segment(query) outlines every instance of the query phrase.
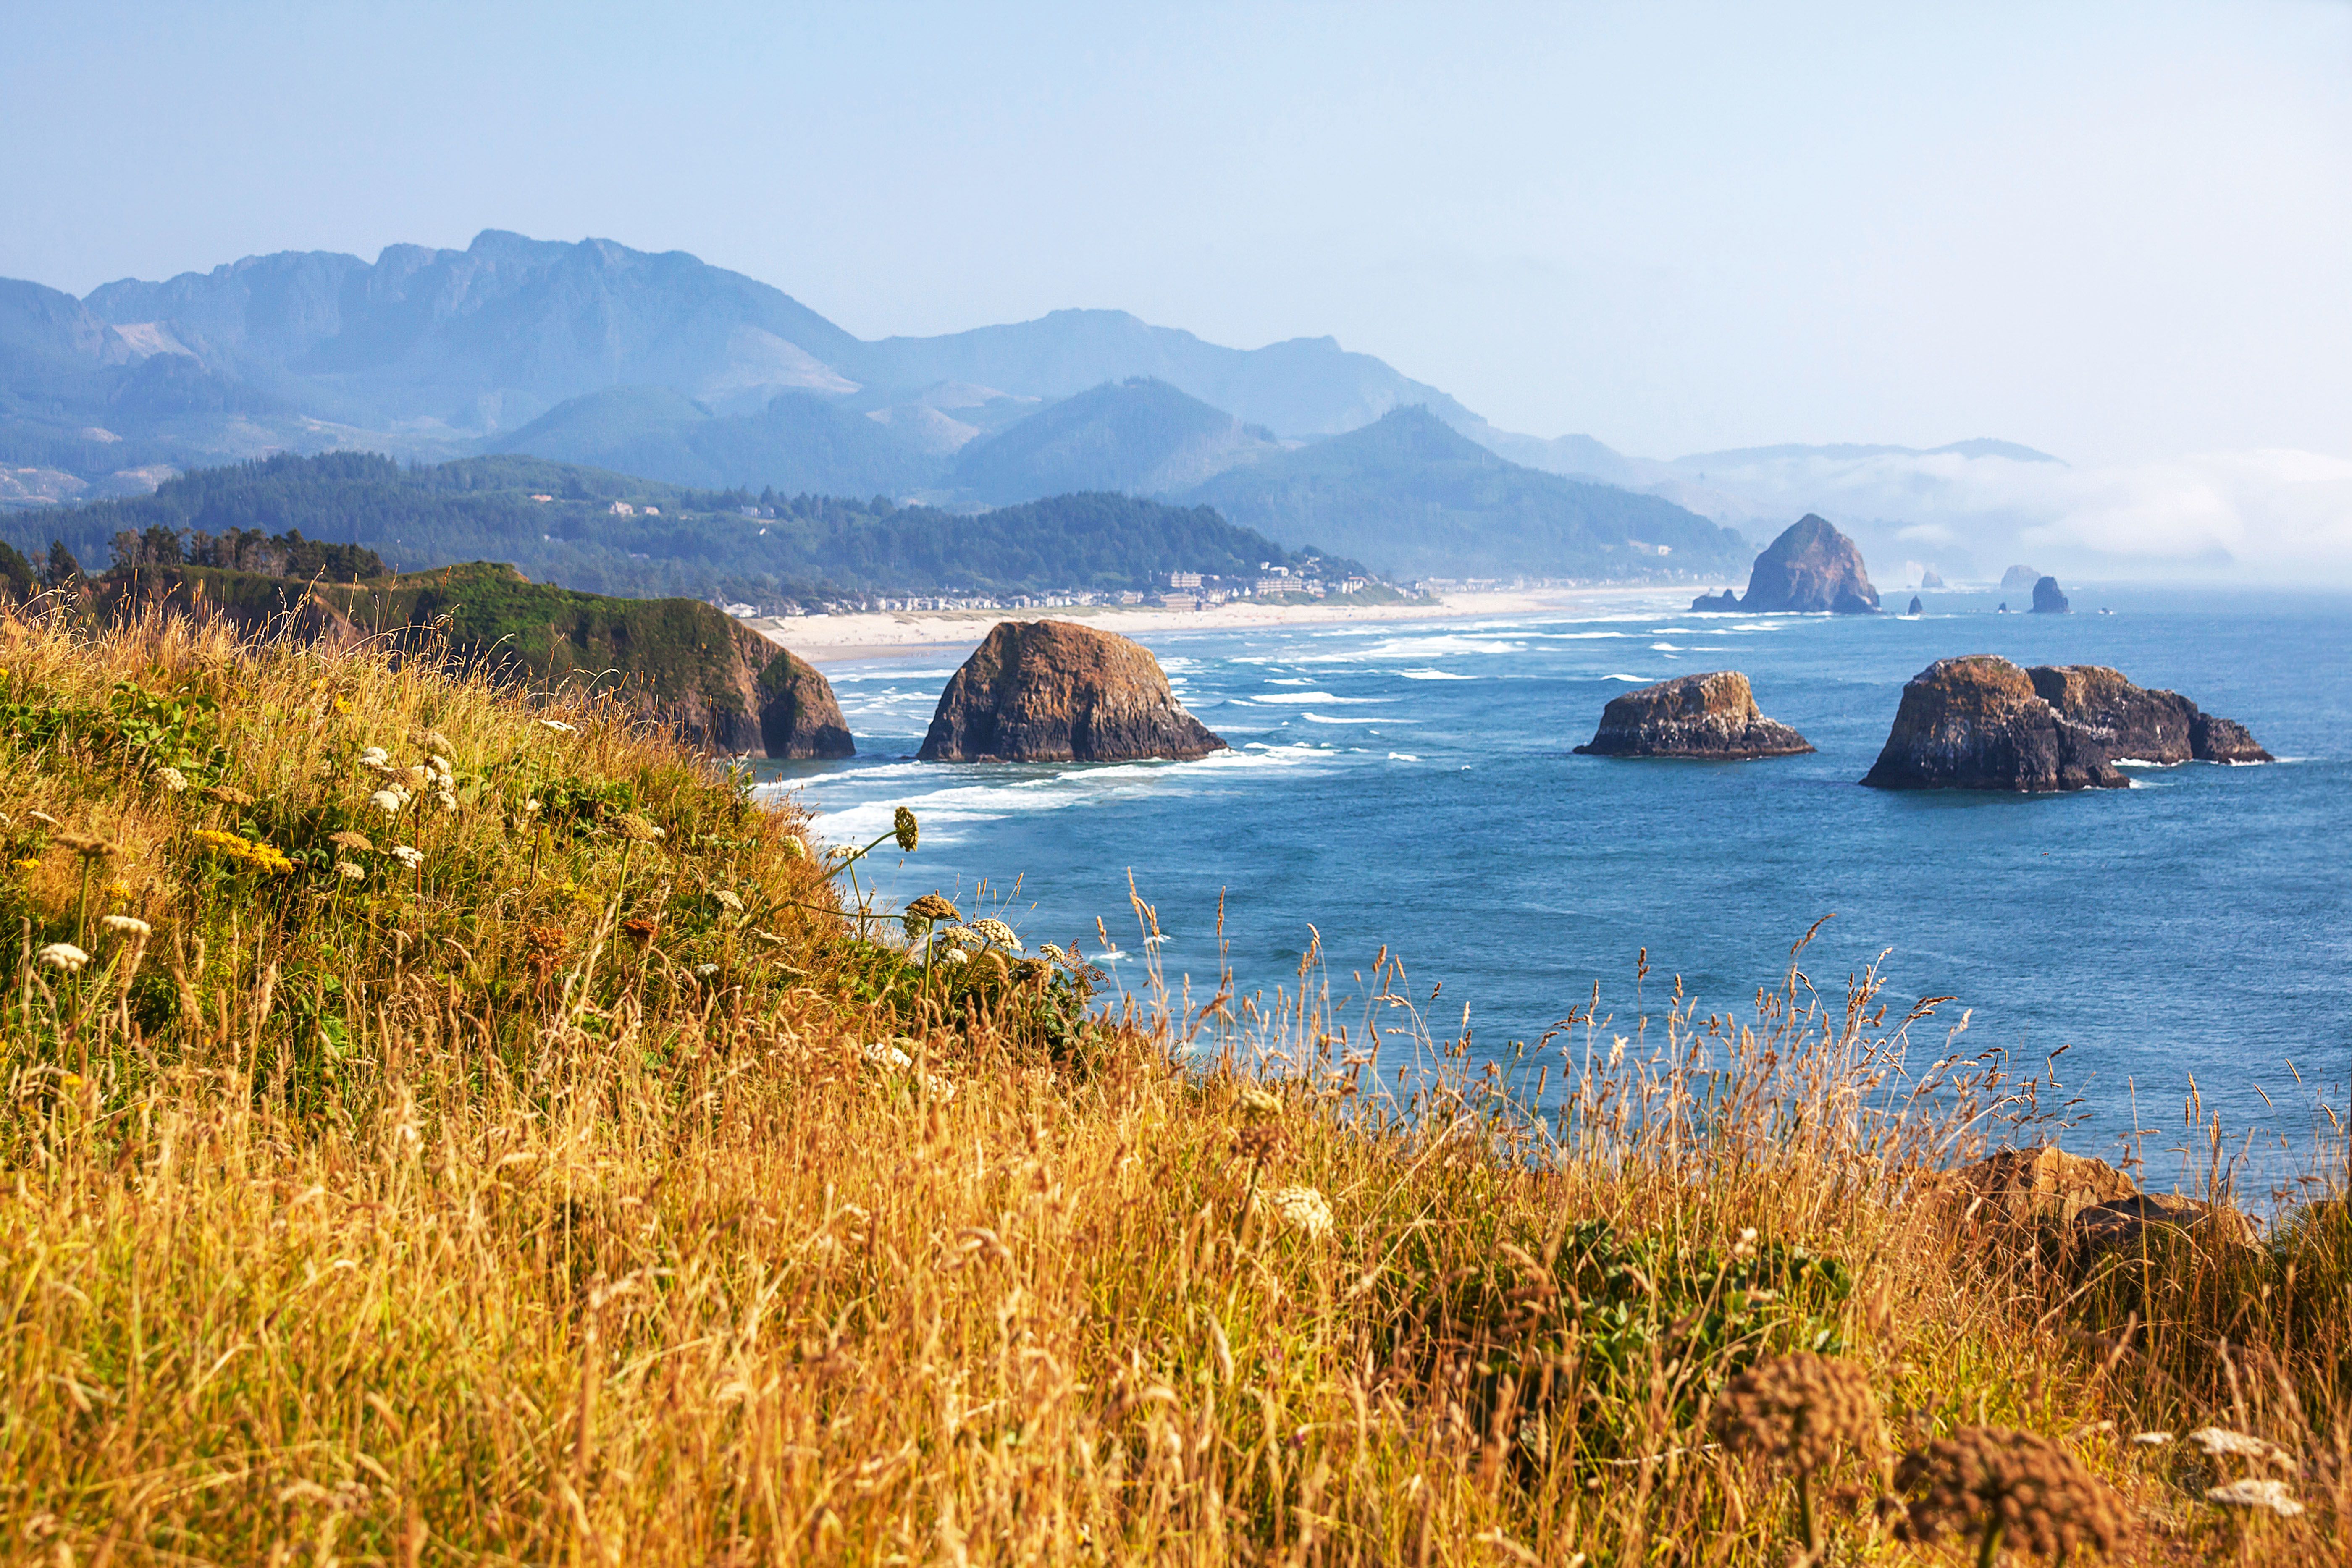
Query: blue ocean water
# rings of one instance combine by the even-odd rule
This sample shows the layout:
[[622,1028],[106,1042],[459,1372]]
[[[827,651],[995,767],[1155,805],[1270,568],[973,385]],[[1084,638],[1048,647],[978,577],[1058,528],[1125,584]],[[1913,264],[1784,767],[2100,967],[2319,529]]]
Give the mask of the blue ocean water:
[[[1830,915],[1803,967],[1824,992],[1880,956],[1890,998],[1956,995],[1923,1044],[1971,1008],[1968,1049],[2002,1049],[2027,1076],[2063,1046],[2056,1074],[2085,1119],[2067,1145],[2111,1155],[2139,1117],[2151,1174],[2179,1145],[2191,1082],[2249,1157],[2248,1176],[2280,1174],[2343,1104],[2352,1054],[2352,906],[2344,871],[2352,812],[2352,599],[2315,596],[2226,597],[2095,586],[2077,591],[2072,616],[1994,615],[1995,595],[1937,594],[1923,618],[1694,615],[1686,593],[1509,619],[1287,627],[1146,636],[1186,705],[1236,748],[1192,764],[924,766],[912,760],[940,690],[966,650],[826,665],[861,752],[855,761],[765,768],[777,789],[797,790],[830,840],[871,839],[904,803],[923,823],[916,856],[872,862],[894,899],[988,883],[1025,939],[1097,944],[1095,921],[1136,952],[1128,877],[1160,913],[1165,972],[1213,991],[1221,895],[1228,956],[1244,992],[1291,983],[1313,925],[1337,995],[1387,945],[1449,1030],[1465,1004],[1475,1054],[1533,1038],[1601,986],[1604,1007],[1633,1014],[1636,953],[1648,949],[1650,1011],[1675,976],[1711,1009],[1741,1009],[1786,972],[1791,943]],[[2279,765],[2133,769],[2135,789],[2054,797],[1879,792],[1856,785],[1883,744],[1905,681],[1936,658],[1983,651],[2035,663],[2102,663],[2248,725]],[[1576,758],[1612,695],[1678,674],[1724,668],[1746,672],[1766,713],[1801,730],[1817,754],[1732,765]]]

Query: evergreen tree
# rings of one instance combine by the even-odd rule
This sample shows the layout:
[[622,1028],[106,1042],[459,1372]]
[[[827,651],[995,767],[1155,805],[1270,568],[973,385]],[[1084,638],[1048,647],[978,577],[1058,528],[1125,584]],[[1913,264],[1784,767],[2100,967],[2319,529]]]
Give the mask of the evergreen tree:
[[61,540],[53,540],[48,556],[44,579],[46,585],[52,589],[61,589],[79,580],[81,571],[79,562]]

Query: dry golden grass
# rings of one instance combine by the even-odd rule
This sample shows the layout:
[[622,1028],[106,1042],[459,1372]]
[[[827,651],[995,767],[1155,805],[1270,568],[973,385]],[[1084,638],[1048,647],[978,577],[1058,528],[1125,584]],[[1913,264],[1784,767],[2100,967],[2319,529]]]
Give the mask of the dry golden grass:
[[[1796,971],[1742,1023],[1669,1007],[1643,1023],[1601,1017],[1491,1068],[1429,1035],[1385,960],[1365,1019],[1333,1019],[1318,997],[1073,1028],[1068,983],[991,971],[940,988],[835,914],[836,881],[795,844],[798,823],[590,705],[540,708],[369,653],[236,645],[168,624],[109,634],[0,622],[0,793],[6,914],[25,924],[5,1005],[0,1284],[0,1555],[40,1563],[1784,1563],[1795,1527],[1792,1478],[1707,1442],[1713,1393],[1759,1355],[1822,1350],[1865,1368],[1898,1445],[1991,1423],[2055,1437],[2133,1500],[2147,1556],[2245,1551],[2273,1562],[2340,1560],[2345,1279],[2340,1220],[2305,1223],[2337,1261],[2244,1315],[2286,1253],[2201,1264],[2169,1304],[1972,1241],[1933,1190],[1999,1094],[1976,1067],[1933,1068],[1863,977],[1824,1006]],[[2128,1445],[2140,1424],[2245,1421],[2291,1450],[2303,1518],[2228,1519],[2197,1500],[2177,1455]],[[106,713],[116,680],[218,700],[184,748],[190,791],[156,783],[160,742],[89,716],[45,733],[42,712]],[[152,939],[100,937],[79,975],[31,961],[37,947],[79,936],[80,863],[55,840],[78,830],[120,841],[92,905],[147,919]],[[363,747],[421,761],[433,731],[448,743],[460,808],[371,819]],[[1864,1505],[1883,1479],[1853,1462],[1819,1476],[1832,1561],[1937,1560],[1894,1541]],[[263,839],[303,868],[270,876],[196,848],[201,829]],[[356,824],[379,848],[350,887],[315,848]],[[385,865],[386,828],[427,856],[414,875]],[[653,846],[613,830],[625,811],[667,830]]]

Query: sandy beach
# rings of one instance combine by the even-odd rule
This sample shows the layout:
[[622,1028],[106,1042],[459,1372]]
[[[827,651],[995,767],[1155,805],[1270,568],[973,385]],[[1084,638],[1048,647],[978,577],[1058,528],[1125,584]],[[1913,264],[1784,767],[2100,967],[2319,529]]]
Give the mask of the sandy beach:
[[1698,589],[1633,585],[1454,594],[1434,601],[1351,606],[1343,604],[1281,605],[1234,602],[1202,611],[1093,605],[1039,609],[934,612],[883,612],[748,620],[746,623],[771,640],[817,664],[975,648],[992,626],[1004,620],[1067,619],[1140,639],[1172,632],[1229,630],[1260,626],[1475,619],[1541,612],[1598,611],[1633,601],[1662,601],[1677,605]]

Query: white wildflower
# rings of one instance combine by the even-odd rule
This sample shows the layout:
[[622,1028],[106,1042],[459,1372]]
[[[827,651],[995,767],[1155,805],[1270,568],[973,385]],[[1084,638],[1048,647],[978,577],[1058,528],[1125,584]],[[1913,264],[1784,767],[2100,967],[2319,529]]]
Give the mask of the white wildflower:
[[2305,1512],[2305,1506],[2292,1496],[2284,1482],[2275,1479],[2248,1479],[2208,1489],[2205,1495],[2208,1500],[2221,1505],[2269,1511],[2282,1518],[2294,1518]]
[[877,1041],[861,1042],[858,1049],[867,1060],[878,1065],[903,1070],[913,1065],[913,1059],[904,1051],[896,1046]]
[[334,869],[339,877],[347,881],[357,881],[365,879],[366,872],[362,867],[349,860],[339,860],[335,862]]
[[961,954],[968,954],[982,950],[985,946],[985,939],[971,927],[956,925],[945,927],[940,933],[941,937]]
[[409,766],[402,770],[402,776],[412,790],[421,790],[430,786],[434,777],[432,770],[420,764]]
[[970,962],[970,955],[960,948],[950,948],[944,955],[945,959],[950,963],[963,964]]
[[1072,961],[1069,955],[1056,944],[1047,942],[1040,944],[1036,951],[1039,956],[1055,964],[1069,965]]
[[719,966],[714,962],[705,962],[695,967],[694,972],[698,977],[707,979],[716,976],[719,971]]
[[1333,1225],[1333,1213],[1328,1201],[1318,1189],[1309,1186],[1293,1186],[1276,1189],[1269,1194],[1269,1203],[1284,1223],[1305,1233],[1310,1240],[1318,1239],[1329,1232]]
[[1244,1083],[1238,1091],[1238,1100],[1244,1112],[1254,1116],[1267,1117],[1279,1117],[1286,1108],[1280,1096],[1260,1085]]
[[526,815],[535,815],[541,812],[542,809],[542,802],[538,798],[528,798],[524,803],[523,809]]
[[992,916],[971,922],[971,928],[988,942],[1016,953],[1024,950],[1017,936],[1007,924]]
[[370,746],[362,751],[358,758],[359,766],[379,771],[390,771],[389,753],[382,747]]
[[428,757],[427,765],[432,770],[444,775],[450,775],[453,771],[452,764],[446,757],[436,754]]
[[445,812],[454,813],[458,808],[457,799],[452,790],[445,788],[436,792],[436,799]]
[[69,943],[58,942],[43,946],[36,953],[36,963],[58,968],[69,973],[78,972],[89,961],[89,955],[82,949]]
[[537,721],[541,726],[560,733],[574,733],[576,727],[562,721],[549,718],[541,718]]
[[2216,1427],[2197,1428],[2187,1435],[2187,1440],[2196,1444],[2208,1458],[2238,1457],[2257,1459],[2284,1459],[2287,1456],[2273,1445],[2257,1437]]
[[169,766],[159,766],[155,771],[156,779],[167,791],[174,794],[185,791],[189,787],[189,782],[184,774],[175,768]]
[[120,914],[110,914],[101,917],[100,925],[115,933],[144,941],[153,934],[152,925],[135,916]]
[[2135,1434],[2129,1440],[2132,1444],[2146,1447],[2160,1447],[2169,1444],[2173,1439],[2173,1434],[2168,1431],[2153,1430]]
[[423,851],[408,845],[394,845],[388,852],[394,858],[411,870],[420,867],[425,858]]
[[396,816],[403,808],[404,802],[396,792],[386,789],[373,792],[369,799],[369,803],[383,810],[387,814]]
[[719,890],[713,895],[716,901],[721,905],[731,912],[741,913],[745,906],[742,899],[736,894],[729,890]]

